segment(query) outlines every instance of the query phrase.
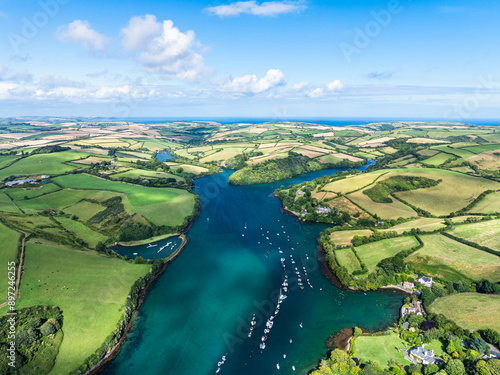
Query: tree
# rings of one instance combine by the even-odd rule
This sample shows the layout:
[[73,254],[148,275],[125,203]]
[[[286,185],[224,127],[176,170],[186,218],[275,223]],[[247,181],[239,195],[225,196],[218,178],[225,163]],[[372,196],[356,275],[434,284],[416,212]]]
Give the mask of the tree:
[[432,375],[438,372],[439,371],[439,367],[435,364],[430,364],[425,367],[424,372],[425,375]]
[[47,336],[53,334],[57,331],[54,325],[49,321],[47,321],[40,327],[40,331],[42,335],[43,336]]
[[142,264],[146,263],[143,257],[141,256],[137,256],[135,259],[134,263],[137,264]]
[[480,353],[484,353],[488,349],[488,345],[487,344],[483,339],[479,338],[476,337],[471,343],[470,346],[470,348]]
[[466,373],[464,365],[459,359],[451,359],[446,363],[445,367],[445,371],[446,371],[448,375],[465,375]]

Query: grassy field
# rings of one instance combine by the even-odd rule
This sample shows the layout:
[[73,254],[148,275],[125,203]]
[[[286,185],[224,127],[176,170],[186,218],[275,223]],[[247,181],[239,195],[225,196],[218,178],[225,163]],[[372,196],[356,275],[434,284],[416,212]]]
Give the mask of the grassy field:
[[155,179],[159,179],[174,178],[178,181],[183,181],[184,179],[180,176],[169,173],[163,172],[153,171],[138,169],[133,169],[128,171],[111,175],[110,178],[119,180],[119,179],[127,177],[130,178],[151,179],[151,178]]
[[90,196],[94,192],[87,190],[72,190],[64,189],[48,194],[27,200],[21,199],[15,203],[28,214],[33,214],[43,210],[49,209],[60,210]]
[[[425,177],[437,180],[440,179],[443,181],[436,186],[428,188],[396,193],[397,196],[414,205],[436,215],[446,215],[452,212],[457,211],[465,207],[484,191],[489,189],[493,190],[500,189],[500,183],[483,178],[470,176],[455,172],[440,169],[418,168],[409,168],[407,169],[399,169],[391,171],[391,174],[405,174]],[[465,188],[457,189],[457,185]],[[389,178],[389,174],[382,177]]]
[[[0,241],[1,245],[0,256],[0,263],[2,266],[0,273],[0,281],[3,283],[4,287],[1,294],[1,298],[2,304],[7,296],[7,288],[9,284],[7,284],[8,278],[8,270],[7,268],[8,262],[15,261],[16,259],[18,245],[18,241],[21,234],[7,227],[0,222]],[[17,269],[15,273],[17,277]]]
[[367,211],[372,214],[377,214],[380,218],[385,219],[397,219],[401,217],[405,218],[412,217],[416,217],[417,213],[410,207],[404,204],[397,200],[393,199],[393,203],[379,203],[373,202],[371,198],[366,195],[361,191],[360,191],[347,195],[352,201],[360,206]]
[[356,252],[361,260],[367,267],[369,272],[375,271],[377,264],[383,259],[393,256],[402,251],[410,249],[418,245],[418,241],[412,236],[407,236],[401,237],[387,239],[371,243],[356,247]]
[[1,190],[0,193],[0,211],[13,212],[20,213],[20,211],[17,207],[6,194],[5,190]]
[[454,155],[460,158],[466,158],[474,155],[475,154],[471,152],[464,149],[456,148],[449,147],[448,145],[439,145],[441,146],[437,146],[431,147],[434,149],[446,152]]
[[500,192],[494,192],[489,194],[474,207],[469,211],[472,213],[481,213],[485,214],[494,213],[500,213]]
[[484,278],[496,281],[500,281],[500,257],[471,247],[455,241],[449,238],[439,234],[423,235],[421,238],[425,246],[409,256],[406,260],[409,263],[420,273],[432,276],[436,276],[454,282],[461,280],[465,280],[476,281]]
[[71,220],[70,218],[61,217],[57,217],[56,220],[67,230],[72,233],[77,237],[82,239],[88,243],[89,247],[95,248],[98,242],[106,243],[108,237],[98,232],[93,230],[82,223],[75,220]]
[[454,159],[454,157],[455,156],[444,153],[440,153],[427,159],[423,160],[423,163],[428,164],[434,166],[438,166],[443,164],[452,159]]
[[350,244],[353,237],[357,235],[360,236],[369,236],[373,234],[374,233],[370,230],[354,230],[350,231],[337,231],[332,233],[330,237],[330,238],[334,245],[348,245]]
[[500,314],[497,313],[500,311],[500,295],[491,295],[472,293],[465,293],[461,294],[457,294],[444,297],[437,300],[431,305],[431,312],[444,314],[447,318],[452,320],[465,329],[474,330],[490,328],[500,332]]
[[485,145],[475,146],[469,147],[465,147],[464,149],[471,152],[475,154],[479,154],[484,152],[489,151],[499,150],[500,148],[500,144],[487,144]]
[[76,169],[74,167],[63,164],[65,162],[87,156],[90,154],[73,151],[62,151],[64,152],[59,152],[47,154],[38,154],[23,158],[6,168],[0,170],[0,179],[12,175],[36,175],[45,174],[50,175],[59,174]]
[[17,201],[22,199],[26,196],[29,198],[34,198],[39,196],[45,194],[57,191],[61,189],[61,188],[54,184],[50,183],[49,184],[45,184],[40,187],[32,188],[9,188],[4,191],[13,199]]
[[[64,209],[64,212],[68,214],[74,214],[78,216],[80,220],[85,222],[104,209],[104,206],[99,204],[87,201],[82,201],[69,206]],[[118,195],[120,194],[115,194]]]
[[[334,208],[338,210],[347,212],[351,215],[359,214],[361,218],[370,218],[370,215],[369,215],[357,206],[344,196],[336,198],[325,203],[331,208]],[[328,195],[324,198],[324,199],[328,199]],[[335,193],[326,193],[332,195]]]
[[179,195],[182,191],[178,189],[168,188],[152,188],[113,181],[106,180],[87,175],[79,174],[74,175],[68,175],[55,178],[53,181],[66,188],[78,189],[109,190],[126,194],[130,202],[134,206],[140,206],[154,203],[167,202]]
[[22,298],[16,303],[18,308],[33,305],[53,305],[61,308],[64,315],[64,339],[52,373],[57,374],[68,373],[80,364],[89,355],[103,343],[105,339],[114,328],[123,311],[122,306],[134,281],[149,272],[150,265],[133,265],[120,260],[101,257],[55,246],[27,243],[24,274],[21,289]]
[[3,168],[10,163],[16,159],[20,157],[20,155],[4,155],[0,156],[0,169]]
[[404,359],[404,352],[399,352],[398,349],[408,349],[410,348],[409,344],[404,341],[395,333],[390,333],[389,335],[377,336],[359,336],[356,340],[356,356],[360,361],[362,363],[372,360],[378,361],[383,368],[387,368],[389,361],[394,360],[397,362],[405,365],[410,363]]
[[450,233],[458,237],[466,239],[483,246],[485,246],[495,250],[500,250],[500,220],[492,220],[478,223],[462,225],[455,227]]
[[327,184],[322,190],[328,191],[337,192],[344,194],[357,190],[370,184],[374,182],[377,177],[388,171],[376,171],[374,172],[351,176],[344,179]]
[[246,149],[245,148],[231,147],[227,147],[229,148],[225,148],[220,151],[199,160],[204,163],[214,161],[224,161],[234,157],[239,154],[243,153]]
[[353,252],[351,248],[346,248],[348,249],[335,250],[335,256],[339,265],[344,267],[349,271],[347,272],[351,273],[362,268],[357,258]]
[[410,231],[413,228],[418,228],[422,231],[426,232],[437,230],[445,227],[444,219],[434,218],[418,218],[418,219],[410,221],[397,225],[385,230],[380,231],[395,231],[400,234],[406,231]]

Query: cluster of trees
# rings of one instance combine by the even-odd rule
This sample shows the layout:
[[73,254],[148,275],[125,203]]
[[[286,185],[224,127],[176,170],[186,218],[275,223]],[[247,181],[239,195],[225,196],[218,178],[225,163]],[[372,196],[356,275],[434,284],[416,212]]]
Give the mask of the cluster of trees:
[[441,182],[441,180],[435,180],[424,177],[404,176],[394,176],[385,180],[377,182],[376,185],[369,189],[364,190],[363,194],[367,195],[373,201],[379,203],[391,203],[394,201],[388,196],[396,192],[407,191],[435,186]]
[[38,362],[43,356],[43,362],[47,364],[54,364],[57,350],[49,351],[43,349],[48,346],[55,345],[59,345],[62,339],[56,340],[54,334],[58,332],[61,328],[63,323],[63,316],[61,311],[58,307],[40,306],[34,306],[17,310],[16,323],[15,346],[15,368],[9,366],[9,349],[11,340],[9,316],[4,316],[0,318],[0,373],[5,374],[30,373],[30,363],[36,356]]
[[44,146],[31,151],[31,155],[47,153],[52,153],[66,151],[71,149],[70,147],[66,147],[58,145],[53,145],[51,146]]

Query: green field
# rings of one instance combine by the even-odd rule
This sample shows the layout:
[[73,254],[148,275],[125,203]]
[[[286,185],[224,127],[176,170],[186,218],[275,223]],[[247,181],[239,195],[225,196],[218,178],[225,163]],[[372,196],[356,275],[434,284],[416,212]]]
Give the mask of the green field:
[[182,190],[170,188],[152,188],[101,179],[96,177],[80,174],[72,175],[61,176],[53,179],[56,183],[66,188],[79,189],[106,190],[120,192],[126,194],[130,202],[134,206],[140,206],[154,203],[167,202],[171,200],[183,192]]
[[464,149],[457,148],[453,148],[448,145],[441,145],[439,146],[433,146],[432,149],[439,150],[447,153],[452,154],[460,158],[467,158],[474,155],[475,154],[471,152]]
[[11,188],[4,190],[12,199],[16,201],[24,199],[25,196],[29,198],[34,198],[44,194],[54,192],[61,189],[60,187],[52,183],[48,183],[41,186],[42,187],[30,188]]
[[[495,190],[500,188],[500,183],[498,182],[479,177],[475,177],[455,172],[440,169],[418,168],[409,168],[407,169],[397,169],[390,172],[394,174],[406,174],[425,177],[437,180],[443,180],[437,186],[428,188],[395,193],[396,195],[411,204],[436,215],[448,215],[449,213],[457,211],[465,207],[484,191],[489,189]],[[382,178],[387,178],[389,174]],[[463,187],[458,190],[457,187]]]
[[66,162],[87,156],[90,154],[74,151],[65,151],[46,154],[37,154],[23,158],[6,168],[0,170],[0,180],[11,175],[36,175],[45,174],[50,175],[61,174],[75,169],[75,167],[64,164]]
[[[69,206],[64,208],[64,212],[68,214],[73,214],[77,215],[79,219],[85,222],[91,218],[104,209],[103,205],[87,201],[82,201]],[[117,195],[121,194],[113,193]]]
[[449,232],[458,237],[463,238],[483,246],[489,247],[489,248],[500,251],[500,220],[491,220],[478,223],[462,225],[458,226]]
[[19,213],[20,211],[17,207],[6,194],[4,190],[0,190],[0,211],[13,212]]
[[1,155],[0,158],[0,169],[3,168],[10,163],[16,159],[20,157],[20,155]]
[[464,149],[471,152],[475,154],[479,154],[488,151],[499,150],[500,148],[500,144],[486,144],[484,145],[468,147],[465,147]]
[[500,295],[492,295],[473,293],[462,293],[444,297],[437,300],[431,305],[431,311],[435,313],[440,313],[444,315],[449,319],[455,322],[464,329],[474,330],[485,329],[489,328],[500,332]]
[[125,177],[132,178],[137,179],[135,178],[144,179],[158,179],[175,178],[177,182],[185,180],[180,176],[164,172],[153,171],[138,169],[134,169],[128,171],[115,174],[111,175],[110,178],[118,180]]
[[90,248],[95,248],[98,242],[106,243],[108,237],[88,227],[84,224],[80,222],[69,218],[63,217],[57,217],[56,220],[67,230],[72,233],[78,238],[80,238],[87,242]]
[[105,258],[60,247],[28,243],[26,249],[25,264],[21,287],[22,298],[17,303],[17,308],[34,305],[51,305],[60,307],[64,316],[64,338],[52,374],[66,374],[81,364],[86,357],[99,347],[113,330],[123,312],[122,307],[134,281],[149,272],[151,265],[133,265],[117,259]]
[[335,181],[326,185],[323,190],[327,191],[338,192],[345,194],[359,189],[369,185],[373,183],[376,178],[387,171],[376,171],[374,172],[351,176],[341,180]]
[[402,223],[385,230],[381,230],[382,232],[387,231],[396,231],[400,234],[406,231],[410,231],[413,228],[417,228],[424,232],[426,231],[428,232],[443,228],[446,226],[443,219],[435,218],[424,218],[422,217],[415,220],[410,221]]
[[418,273],[439,277],[447,281],[456,282],[461,280],[474,281],[480,280],[484,278],[495,281],[500,281],[500,257],[471,247],[458,242],[439,234],[426,235],[421,236],[424,246],[416,252],[410,255],[406,260],[410,265],[416,269]]
[[389,367],[388,362],[394,360],[398,363],[405,365],[410,363],[404,359],[404,352],[399,352],[398,349],[409,349],[410,345],[399,337],[396,333],[391,332],[389,335],[375,336],[358,336],[356,339],[356,356],[360,361],[362,363],[372,360],[378,361],[383,368]]
[[485,214],[496,213],[500,213],[500,192],[494,192],[489,194],[485,197],[469,211],[472,213],[481,213]]
[[15,203],[25,212],[29,214],[33,214],[48,209],[61,210],[64,208],[90,196],[94,192],[87,190],[72,190],[64,189],[28,200],[21,199]]
[[351,273],[362,268],[357,258],[350,247],[345,249],[335,250],[335,257],[339,265],[346,268],[349,273]]
[[369,236],[373,234],[374,233],[370,230],[354,230],[350,231],[336,231],[332,233],[330,237],[331,241],[334,245],[348,245],[350,244],[353,237],[357,235],[358,236]]
[[408,250],[419,245],[418,241],[412,236],[400,237],[392,238],[370,243],[357,247],[356,248],[356,252],[361,260],[367,267],[369,272],[375,271],[377,264],[382,260],[393,256],[402,251]]
[[[1,294],[1,298],[2,304],[7,296],[8,278],[8,262],[16,261],[16,258],[18,246],[18,241],[21,234],[7,227],[0,222],[0,243],[2,244],[0,248],[0,263],[2,266],[0,273],[0,280],[3,284],[5,286]],[[17,268],[15,274],[17,277]]]
[[434,166],[438,166],[443,164],[449,161],[450,160],[454,159],[454,157],[455,156],[444,153],[440,153],[427,159],[423,160],[423,163],[428,164]]
[[[348,195],[348,198],[371,214],[376,214],[382,219],[393,219],[414,217],[418,216],[416,212],[410,207],[397,200],[393,199],[393,203],[379,203],[373,202],[373,200],[362,192],[363,191],[359,191]],[[421,189],[423,190],[429,190],[428,189]]]

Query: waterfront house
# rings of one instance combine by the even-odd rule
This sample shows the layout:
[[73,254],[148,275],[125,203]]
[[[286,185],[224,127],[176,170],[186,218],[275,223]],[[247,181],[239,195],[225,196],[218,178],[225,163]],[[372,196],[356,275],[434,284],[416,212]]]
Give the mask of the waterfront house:
[[417,361],[422,363],[424,365],[432,364],[436,362],[436,358],[433,350],[427,350],[422,347],[418,346],[409,350],[409,357]]
[[411,315],[412,313],[416,315],[423,315],[420,301],[416,301],[416,302],[412,304],[409,306],[406,305],[402,306],[400,311],[401,317],[405,316],[406,315]]
[[322,214],[329,214],[331,211],[331,209],[326,207],[318,207],[315,211],[317,212],[315,213]]
[[419,278],[416,281],[420,282],[423,285],[427,287],[431,287],[434,282],[432,279],[432,277],[427,277],[423,276]]
[[404,281],[402,285],[404,289],[411,290],[415,289],[414,288],[414,284],[409,282]]

